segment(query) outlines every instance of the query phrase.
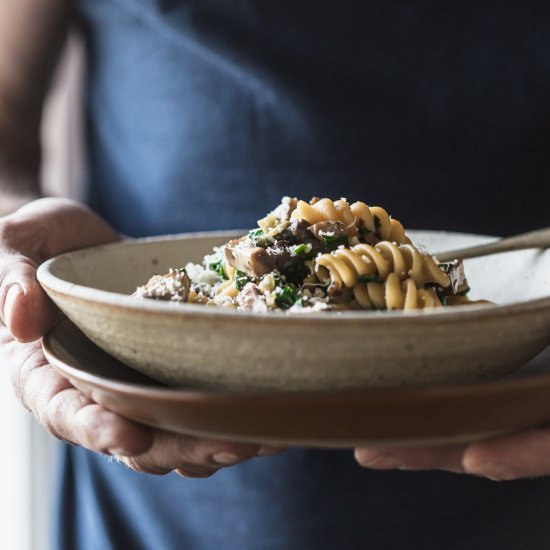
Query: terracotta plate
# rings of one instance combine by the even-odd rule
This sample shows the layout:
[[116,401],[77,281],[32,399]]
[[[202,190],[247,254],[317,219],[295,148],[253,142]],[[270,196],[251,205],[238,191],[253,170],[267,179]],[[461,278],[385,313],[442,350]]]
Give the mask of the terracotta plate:
[[412,388],[374,389],[350,392],[316,393],[201,391],[169,388],[141,374],[108,355],[89,340],[70,321],[64,321],[51,331],[42,344],[49,361],[78,388],[108,409],[139,422],[177,432],[243,441],[251,441],[276,445],[348,447],[367,442],[387,445],[402,444],[442,443],[469,440],[544,424],[550,421],[550,348],[515,374],[497,381]]

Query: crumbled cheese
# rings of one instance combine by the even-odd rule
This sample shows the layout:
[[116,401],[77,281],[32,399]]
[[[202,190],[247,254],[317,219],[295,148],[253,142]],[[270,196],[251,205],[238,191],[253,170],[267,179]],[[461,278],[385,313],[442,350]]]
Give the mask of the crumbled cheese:
[[185,270],[179,270],[170,269],[169,273],[165,275],[157,275],[151,278],[146,285],[137,288],[135,295],[141,298],[147,298],[179,302],[185,302],[187,299],[190,281],[188,276]]
[[268,293],[273,291],[275,287],[275,280],[272,274],[268,272],[262,279],[258,284],[258,288],[264,292],[268,292]]
[[220,276],[214,271],[209,269],[206,269],[202,266],[197,264],[189,263],[184,266],[192,282],[198,284],[213,286],[220,282],[221,280]]
[[289,220],[291,214],[295,207],[296,199],[292,199],[292,198],[288,196],[284,196],[281,201],[281,204],[276,207],[271,213],[276,216],[280,220]]

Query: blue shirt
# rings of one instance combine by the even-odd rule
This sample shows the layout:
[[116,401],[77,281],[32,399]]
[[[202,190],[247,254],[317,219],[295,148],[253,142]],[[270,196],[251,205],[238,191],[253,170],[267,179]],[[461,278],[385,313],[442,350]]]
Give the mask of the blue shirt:
[[[88,51],[88,123],[90,203],[122,232],[135,236],[221,228],[252,227],[258,218],[277,204],[282,195],[346,197],[382,205],[407,226],[502,234],[549,224],[550,129],[550,9],[537,2],[496,3],[483,0],[475,3],[340,1],[303,2],[132,0],[79,0],[79,19]],[[136,473],[105,458],[74,447],[65,449],[57,540],[60,548],[310,550],[336,549],[550,549],[549,479],[500,483],[448,473],[376,472],[359,468],[350,451],[291,450],[224,470],[207,480],[183,479],[173,474],[160,478]]]

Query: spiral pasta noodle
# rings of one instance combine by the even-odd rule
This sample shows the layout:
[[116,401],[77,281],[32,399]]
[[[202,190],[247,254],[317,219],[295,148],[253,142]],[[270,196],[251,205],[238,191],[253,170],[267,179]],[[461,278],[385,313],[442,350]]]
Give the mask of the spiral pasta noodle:
[[355,216],[352,211],[350,205],[343,199],[333,201],[327,198],[323,198],[312,204],[308,204],[307,202],[300,200],[291,215],[291,219],[296,220],[305,220],[311,225],[325,221],[340,221],[347,227],[352,227],[355,223]]
[[315,262],[315,268],[317,275],[322,282],[329,283],[334,293],[344,288],[353,289],[355,299],[363,309],[408,309],[430,307],[436,307],[441,304],[435,291],[424,286],[431,285],[444,289],[451,285],[450,277],[440,269],[432,257],[422,253],[411,244],[396,245],[388,241],[383,241],[373,246],[363,243],[350,248],[339,248],[331,253],[318,256]]
[[423,309],[443,307],[441,302],[436,292],[432,289],[417,288],[417,286],[411,278],[401,281],[396,273],[391,273],[383,284],[374,282],[361,284],[360,282],[353,287],[353,295],[358,304],[362,309],[395,310],[408,310]]
[[372,233],[378,233],[381,240],[386,241],[394,242],[398,244],[407,244],[411,242],[406,235],[403,225],[398,221],[390,217],[386,210],[380,207],[370,207],[362,202],[354,202],[350,208],[356,219],[359,229],[363,228]]
[[340,221],[353,234],[373,234],[381,240],[387,240],[399,244],[410,243],[402,224],[398,221],[390,217],[386,210],[380,207],[370,207],[363,202],[358,201],[350,205],[345,199],[333,201],[325,197],[312,204],[302,201],[298,201],[297,205],[290,218],[296,220],[305,220],[311,225],[326,221]]

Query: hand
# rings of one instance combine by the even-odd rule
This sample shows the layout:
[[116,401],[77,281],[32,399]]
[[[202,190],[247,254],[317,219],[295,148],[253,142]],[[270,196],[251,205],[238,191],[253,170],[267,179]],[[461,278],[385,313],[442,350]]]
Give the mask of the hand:
[[495,480],[509,480],[550,475],[550,428],[538,428],[463,445],[413,448],[382,448],[366,447],[356,449],[355,455],[359,464],[366,467],[376,469],[424,470],[437,469],[480,476]]
[[21,403],[36,416],[40,423],[54,436],[69,443],[80,445],[97,452],[114,455],[136,471],[155,474],[164,474],[175,470],[179,474],[194,477],[208,477],[222,467],[237,463],[257,455],[270,454],[276,450],[255,445],[220,442],[169,433],[147,427],[119,416],[103,408],[81,393],[47,363],[39,340],[59,317],[59,313],[42,290],[36,279],[36,268],[43,261],[58,254],[83,247],[115,241],[120,238],[113,229],[87,209],[77,203],[63,199],[42,199],[29,204],[10,216],[0,219],[0,354],[5,359],[0,364],[9,364],[14,389]]

